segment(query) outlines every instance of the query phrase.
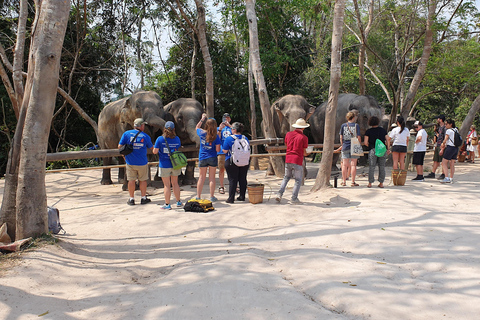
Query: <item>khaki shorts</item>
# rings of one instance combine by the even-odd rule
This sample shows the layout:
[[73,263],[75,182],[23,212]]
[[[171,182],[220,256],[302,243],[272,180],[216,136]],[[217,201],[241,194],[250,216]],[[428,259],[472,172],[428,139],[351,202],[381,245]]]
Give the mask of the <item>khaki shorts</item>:
[[225,160],[226,154],[220,154],[217,156],[218,160],[218,168],[220,169],[224,169],[225,167]]
[[436,148],[435,146],[433,161],[436,162],[437,162],[441,163],[443,159],[443,156],[439,154],[441,148],[437,146]]
[[172,168],[159,168],[160,170],[159,176],[162,177],[179,176],[181,173],[181,169],[178,169],[176,170]]
[[126,168],[127,181],[134,181],[138,179],[140,181],[144,181],[148,180],[148,165],[139,166],[135,165],[128,165],[127,163]]

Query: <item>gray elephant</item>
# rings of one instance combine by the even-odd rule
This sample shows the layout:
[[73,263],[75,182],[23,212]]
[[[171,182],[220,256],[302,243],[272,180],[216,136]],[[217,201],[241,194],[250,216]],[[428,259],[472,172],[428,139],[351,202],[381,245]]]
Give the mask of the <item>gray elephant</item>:
[[[340,142],[339,131],[342,124],[346,122],[346,114],[352,110],[356,110],[359,112],[357,122],[360,127],[360,135],[363,136],[368,128],[368,121],[372,116],[376,116],[382,121],[384,114],[384,109],[380,107],[378,103],[374,97],[366,95],[360,95],[349,93],[347,94],[340,94],[338,99],[335,129],[335,143],[338,144]],[[326,108],[328,102],[323,102],[315,111],[310,119],[312,137],[313,137],[315,143],[323,143],[324,138],[325,116]],[[339,154],[334,154],[332,167],[336,169],[336,164],[338,160]]]
[[[99,114],[98,123],[99,145],[101,149],[116,149],[122,135],[125,131],[133,129],[133,123],[136,118],[142,118],[149,124],[145,126],[145,132],[150,135],[153,141],[158,130],[163,131],[165,123],[165,114],[162,101],[159,95],[152,91],[136,91],[130,97],[126,97],[117,101],[107,104]],[[112,184],[110,169],[104,169],[101,184],[103,185]],[[119,168],[118,183],[126,183],[124,176],[124,168]],[[110,165],[112,160],[111,158],[103,158],[104,165]],[[123,157],[118,157],[120,163],[124,163]]]
[[[200,144],[200,139],[196,132],[196,125],[200,120],[204,111],[204,109],[200,102],[191,98],[180,98],[164,106],[165,118],[168,121],[173,121],[175,124],[176,135],[180,138],[182,146],[195,144],[198,148]],[[189,162],[185,171],[185,175],[181,178],[184,185],[191,185],[196,184],[196,180],[194,177],[195,162]],[[198,151],[194,152],[186,152],[187,158],[192,158],[198,156]]]
[[[308,120],[315,111],[316,107],[308,103],[304,97],[300,95],[286,95],[274,102],[271,106],[271,111],[273,119],[273,123],[276,135],[278,137],[284,138],[287,132],[294,130],[292,126],[299,118],[301,118]],[[267,174],[274,174],[271,164],[269,163]],[[304,170],[304,174],[306,175],[306,170]]]

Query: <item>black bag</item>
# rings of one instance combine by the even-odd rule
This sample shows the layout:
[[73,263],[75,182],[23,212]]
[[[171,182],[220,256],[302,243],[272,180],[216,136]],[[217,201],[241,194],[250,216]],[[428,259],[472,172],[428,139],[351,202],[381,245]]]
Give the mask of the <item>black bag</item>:
[[204,199],[197,200],[195,199],[191,199],[184,205],[184,209],[187,213],[188,211],[193,212],[208,212],[214,210],[213,204],[210,200]]
[[454,146],[457,147],[461,147],[462,145],[462,138],[458,131],[459,130],[455,128],[454,131]]
[[141,131],[139,130],[131,142],[121,146],[119,150],[120,154],[125,155],[123,156],[128,155],[133,152],[134,148],[133,147],[133,141],[134,143],[138,135]]

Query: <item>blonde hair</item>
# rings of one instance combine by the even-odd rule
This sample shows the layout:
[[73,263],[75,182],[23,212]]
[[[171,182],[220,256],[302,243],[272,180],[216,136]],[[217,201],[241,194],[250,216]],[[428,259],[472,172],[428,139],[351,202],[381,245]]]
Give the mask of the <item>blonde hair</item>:
[[206,138],[206,142],[209,143],[214,142],[217,137],[217,124],[215,119],[210,119],[206,121],[205,129],[207,133]]
[[346,116],[346,120],[349,121],[353,119],[357,114],[355,112],[351,111],[347,113]]

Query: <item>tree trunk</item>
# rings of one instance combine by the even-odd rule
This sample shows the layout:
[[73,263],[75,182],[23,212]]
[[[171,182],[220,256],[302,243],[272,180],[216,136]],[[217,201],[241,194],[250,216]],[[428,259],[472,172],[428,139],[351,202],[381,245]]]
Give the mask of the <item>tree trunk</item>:
[[206,26],[205,9],[202,0],[195,0],[198,15],[197,19],[198,23],[198,32],[197,34],[201,49],[203,57],[205,70],[206,82],[206,112],[209,117],[214,117],[214,87],[213,70],[213,66],[211,58],[207,41],[206,32]]
[[55,106],[56,94],[58,83],[61,52],[70,10],[70,1],[43,0],[39,8],[40,14],[32,39],[27,80],[27,95],[22,108],[26,107],[25,123],[22,135],[19,166],[18,171],[18,185],[16,195],[16,239],[20,239],[33,236],[38,236],[48,231],[46,192],[45,187],[45,162],[49,131],[52,117]]
[[330,82],[329,97],[325,118],[324,145],[322,157],[315,183],[311,191],[317,191],[323,188],[330,186],[330,179],[334,148],[336,114],[338,99],[339,84],[341,75],[341,64],[342,42],[344,18],[345,6],[345,0],[338,0],[335,2],[334,15],[334,20],[332,34],[332,45]]
[[467,115],[463,121],[461,127],[459,131],[462,137],[464,138],[467,136],[469,129],[473,122],[477,113],[480,109],[480,96],[479,94],[473,103]]
[[407,119],[415,97],[421,82],[423,80],[432,48],[433,36],[433,32],[432,28],[435,15],[436,7],[437,0],[430,0],[429,3],[428,15],[424,42],[424,46],[422,56],[419,64],[414,76],[413,80],[411,84],[407,95],[403,103],[402,102],[401,115],[406,119]]
[[192,32],[192,41],[193,45],[191,63],[190,73],[191,89],[191,97],[192,99],[196,99],[195,90],[195,79],[196,75],[195,71],[195,67],[197,55],[197,44],[195,36],[195,32]]
[[[259,50],[258,32],[257,25],[257,18],[255,10],[255,0],[245,0],[246,6],[246,13],[249,26],[250,54],[252,58],[252,70],[256,82],[262,114],[264,134],[266,138],[276,138],[273,123],[273,118],[270,110],[271,108],[262,69]],[[284,173],[283,169],[284,165],[282,157],[270,157],[273,169],[275,173],[278,177],[282,177]]]
[[[255,100],[253,82],[253,77],[251,69],[251,65],[252,63],[251,59],[251,55],[249,55],[248,81],[250,107],[250,112],[251,116],[250,117],[251,135],[253,140],[257,139],[256,128],[256,119]],[[259,170],[259,162],[257,157],[253,157],[251,161],[251,165],[253,166],[254,170]],[[254,144],[253,149],[253,154],[258,154],[258,146]]]

